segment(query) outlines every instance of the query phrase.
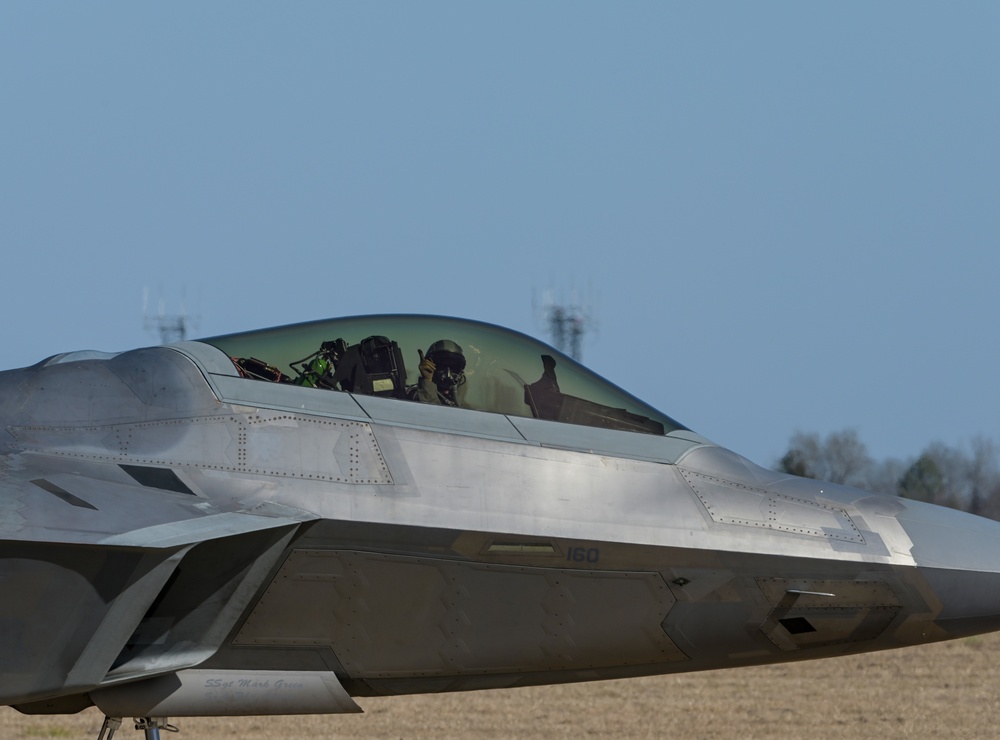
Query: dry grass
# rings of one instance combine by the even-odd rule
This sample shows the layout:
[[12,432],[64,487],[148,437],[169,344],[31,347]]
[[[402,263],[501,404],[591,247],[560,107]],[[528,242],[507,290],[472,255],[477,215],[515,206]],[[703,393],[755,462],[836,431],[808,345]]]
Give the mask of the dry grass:
[[[793,664],[589,684],[360,700],[366,714],[267,718],[193,718],[172,720],[182,730],[179,735],[162,733],[163,739],[218,740],[225,738],[511,738],[616,737],[739,738],[983,738],[1000,736],[1000,705],[995,688],[1000,684],[1000,633],[996,634],[918,648]],[[5,707],[0,710],[0,738],[96,738],[103,717],[94,709],[73,716],[29,717]],[[115,740],[140,740],[143,736],[124,723]]]

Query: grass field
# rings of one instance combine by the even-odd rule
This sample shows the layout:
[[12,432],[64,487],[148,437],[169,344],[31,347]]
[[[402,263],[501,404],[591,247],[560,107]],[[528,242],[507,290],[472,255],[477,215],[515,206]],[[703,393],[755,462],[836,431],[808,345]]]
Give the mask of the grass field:
[[[478,692],[359,700],[366,714],[258,718],[180,718],[172,720],[181,734],[162,733],[163,740],[217,740],[232,738],[554,738],[608,737],[655,738],[983,738],[1000,737],[1000,637],[999,633],[917,648],[791,664],[620,681]],[[72,716],[29,717],[7,708],[0,709],[0,739],[81,738],[95,740],[103,717],[95,708]],[[124,722],[114,740],[141,740],[143,735]]]

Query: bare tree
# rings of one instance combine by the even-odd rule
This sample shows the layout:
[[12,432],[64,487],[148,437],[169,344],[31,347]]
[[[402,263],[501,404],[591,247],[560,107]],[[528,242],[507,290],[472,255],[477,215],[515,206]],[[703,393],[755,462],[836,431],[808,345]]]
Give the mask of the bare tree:
[[818,434],[797,432],[791,438],[788,450],[778,463],[778,469],[789,474],[824,480],[839,484],[862,487],[867,481],[867,476],[873,464],[864,444],[859,439],[856,430],[848,430],[831,433],[822,441]]
[[896,458],[888,458],[884,460],[874,462],[870,469],[865,485],[858,486],[871,492],[893,495],[898,495],[899,482],[907,471],[910,463]]
[[1000,466],[997,459],[997,449],[992,441],[982,436],[974,437],[968,447],[953,447],[937,442],[928,445],[918,457],[907,460],[889,459],[878,461],[872,459],[855,431],[851,429],[832,433],[822,440],[818,434],[797,432],[790,439],[788,450],[775,467],[782,472],[856,487],[866,490],[949,506],[1000,519]]
[[968,472],[970,490],[967,510],[974,514],[983,514],[988,500],[994,493],[1000,484],[1000,475],[997,468],[995,444],[986,437],[980,435],[972,439],[971,447],[972,451]]
[[980,514],[986,499],[998,482],[995,448],[990,440],[980,436],[973,439],[968,451],[938,442],[930,444],[900,480],[900,496],[928,501]]

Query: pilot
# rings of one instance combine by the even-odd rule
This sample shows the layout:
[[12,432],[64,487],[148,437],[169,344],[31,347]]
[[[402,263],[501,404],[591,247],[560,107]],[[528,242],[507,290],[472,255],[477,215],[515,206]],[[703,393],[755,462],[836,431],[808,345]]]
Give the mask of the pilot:
[[417,385],[410,390],[409,398],[426,403],[450,406],[463,406],[466,361],[462,348],[454,341],[443,339],[432,343],[425,353],[418,349],[419,359],[418,367],[420,375]]

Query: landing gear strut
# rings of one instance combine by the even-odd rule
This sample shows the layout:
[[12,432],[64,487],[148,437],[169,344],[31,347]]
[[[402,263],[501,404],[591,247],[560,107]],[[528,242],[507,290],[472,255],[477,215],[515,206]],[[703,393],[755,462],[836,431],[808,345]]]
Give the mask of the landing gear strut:
[[[175,733],[179,731],[177,727],[168,723],[166,717],[147,717],[143,718],[134,718],[135,729],[144,731],[146,740],[160,740],[160,729]],[[97,740],[112,740],[122,722],[122,718],[114,718],[106,716]]]

